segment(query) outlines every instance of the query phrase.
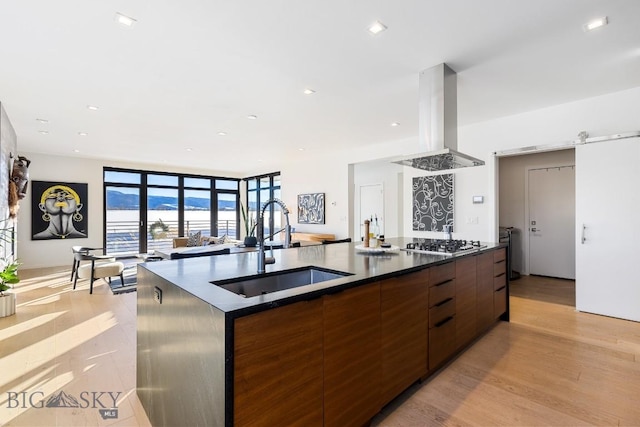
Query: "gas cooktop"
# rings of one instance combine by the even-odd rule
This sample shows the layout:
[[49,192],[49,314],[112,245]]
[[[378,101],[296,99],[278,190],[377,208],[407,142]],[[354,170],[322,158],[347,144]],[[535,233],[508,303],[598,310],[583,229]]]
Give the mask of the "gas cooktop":
[[415,239],[415,241],[406,245],[406,248],[402,248],[403,251],[428,254],[436,254],[450,256],[462,254],[475,251],[487,247],[487,245],[483,245],[480,241],[452,239],[450,240],[445,239]]

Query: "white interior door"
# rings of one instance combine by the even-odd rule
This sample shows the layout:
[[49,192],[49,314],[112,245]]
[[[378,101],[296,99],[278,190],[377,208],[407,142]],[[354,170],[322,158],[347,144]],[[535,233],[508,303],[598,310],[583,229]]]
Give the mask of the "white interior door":
[[364,220],[377,216],[378,220],[378,225],[380,234],[384,234],[384,193],[382,184],[372,184],[370,185],[362,185],[360,188],[360,216],[359,220],[360,226],[360,237],[363,238],[364,228]]
[[640,226],[637,221],[640,208],[640,138],[627,139],[582,145],[576,147],[576,253],[577,257],[576,306],[578,310],[631,320],[640,321],[640,282],[637,271],[639,258],[637,245],[640,238]]
[[529,273],[539,275],[569,279],[575,279],[575,171],[573,166],[547,168],[529,170],[528,182],[529,230]]

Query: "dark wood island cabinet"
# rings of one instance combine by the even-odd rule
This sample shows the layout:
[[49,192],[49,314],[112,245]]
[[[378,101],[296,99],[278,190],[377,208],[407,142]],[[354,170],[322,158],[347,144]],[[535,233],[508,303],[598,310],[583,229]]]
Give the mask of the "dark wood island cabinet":
[[[282,250],[297,262],[309,255],[311,263],[340,271],[350,271],[354,277],[339,279],[334,286],[308,285],[307,292],[291,292],[289,300],[270,295],[244,299],[208,284],[200,286],[174,286],[170,279],[171,264],[182,268],[205,264],[203,260],[195,259],[154,263],[139,275],[138,382],[138,395],[153,425],[184,424],[254,426],[290,425],[311,426],[363,426],[389,402],[414,383],[433,374],[499,319],[507,316],[508,279],[504,271],[506,252],[501,245],[461,257],[428,257],[400,252],[386,258],[357,254],[350,245],[306,249]],[[195,336],[193,319],[183,320],[176,314],[188,306],[189,291],[198,295],[189,311],[205,317],[211,312],[211,318],[201,325],[211,325],[212,341],[194,354],[185,338]],[[254,258],[250,253],[214,258],[217,270],[231,269]],[[181,406],[177,406],[169,390],[185,395],[193,388],[198,394],[193,396],[200,407],[188,407],[189,396],[180,396]],[[162,353],[167,343],[179,338],[183,346],[173,348],[173,354]],[[180,377],[195,381],[200,377],[208,381],[193,387],[180,382]],[[206,309],[208,292],[218,299]],[[283,267],[297,267],[283,255]],[[172,367],[169,377],[156,366]],[[173,319],[170,324],[161,320],[162,312]],[[158,325],[170,326],[171,331],[159,331]],[[344,264],[325,262],[344,259]],[[181,297],[173,303],[174,295]]]
[[494,311],[494,251],[480,253],[476,256],[477,262],[477,300],[477,328],[478,332],[483,332],[495,322]]
[[288,425],[321,426],[323,421],[323,305],[320,299],[305,301],[235,319],[234,338],[234,426],[283,426]]
[[324,424],[336,426],[362,426],[380,410],[380,383],[381,363],[380,332],[380,283],[372,283],[323,297],[324,305]]
[[385,280],[380,283],[381,299],[381,346],[382,368],[381,402],[383,405],[389,402],[418,379],[424,376],[428,370],[428,339],[429,269]]
[[444,264],[436,266],[430,268],[429,311],[429,332],[428,336],[429,344],[429,357],[428,362],[429,370],[435,370],[455,352],[456,346],[456,289],[455,262],[449,262]]
[[508,290],[507,286],[508,282],[508,276],[506,270],[507,263],[506,256],[506,249],[504,248],[494,250],[494,319],[500,318],[502,316],[507,313],[508,301]]
[[477,335],[477,255],[471,255],[455,261],[456,293],[456,314],[457,318],[456,327],[456,348],[462,348],[474,339]]

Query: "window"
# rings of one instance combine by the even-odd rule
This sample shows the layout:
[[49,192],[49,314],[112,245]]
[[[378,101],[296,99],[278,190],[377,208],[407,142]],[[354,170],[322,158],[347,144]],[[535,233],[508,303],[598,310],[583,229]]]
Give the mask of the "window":
[[231,178],[199,176],[146,171],[138,171],[110,168],[104,168],[104,200],[105,212],[104,237],[105,247],[108,254],[124,256],[147,252],[156,249],[167,249],[172,247],[174,237],[184,236],[200,230],[204,236],[226,234],[235,239],[239,237],[239,180]]
[[[247,186],[248,217],[257,219],[260,208],[265,202],[273,198],[280,198],[281,190],[280,183],[281,181],[280,172],[276,172],[270,174],[253,177],[245,179]],[[280,205],[275,204],[271,204],[264,213],[264,233],[263,237],[269,240],[282,240],[277,234],[282,230],[282,217]]]

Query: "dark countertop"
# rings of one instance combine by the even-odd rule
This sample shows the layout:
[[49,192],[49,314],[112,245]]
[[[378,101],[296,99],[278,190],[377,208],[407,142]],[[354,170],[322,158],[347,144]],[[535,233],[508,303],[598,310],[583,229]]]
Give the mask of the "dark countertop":
[[[215,245],[211,244],[202,246],[184,247],[171,248],[155,250],[154,254],[163,259],[174,259],[195,257],[202,256],[210,256],[220,254],[252,252],[257,250],[257,247],[247,247],[243,245],[234,243],[227,243],[225,244],[219,244]],[[291,241],[291,247],[296,247],[314,245],[318,245],[322,243],[318,242],[309,242]],[[270,241],[265,243],[268,248],[278,249],[282,249],[284,242],[280,241]]]
[[[245,298],[212,284],[211,281],[257,275],[257,252],[241,253],[154,262],[139,264],[139,268],[144,268],[231,316],[236,317],[295,302],[314,298],[370,282],[420,270],[428,266],[444,263],[458,257],[468,256],[476,252],[455,256],[435,255],[412,253],[401,250],[379,254],[360,253],[356,248],[361,242],[310,246],[279,250],[273,253],[277,263],[266,265],[266,273],[311,266],[315,266],[353,274],[341,278],[249,298]],[[415,239],[409,238],[386,239],[391,244],[403,248]],[[486,251],[507,245],[503,243],[482,243],[488,246],[478,251]]]

